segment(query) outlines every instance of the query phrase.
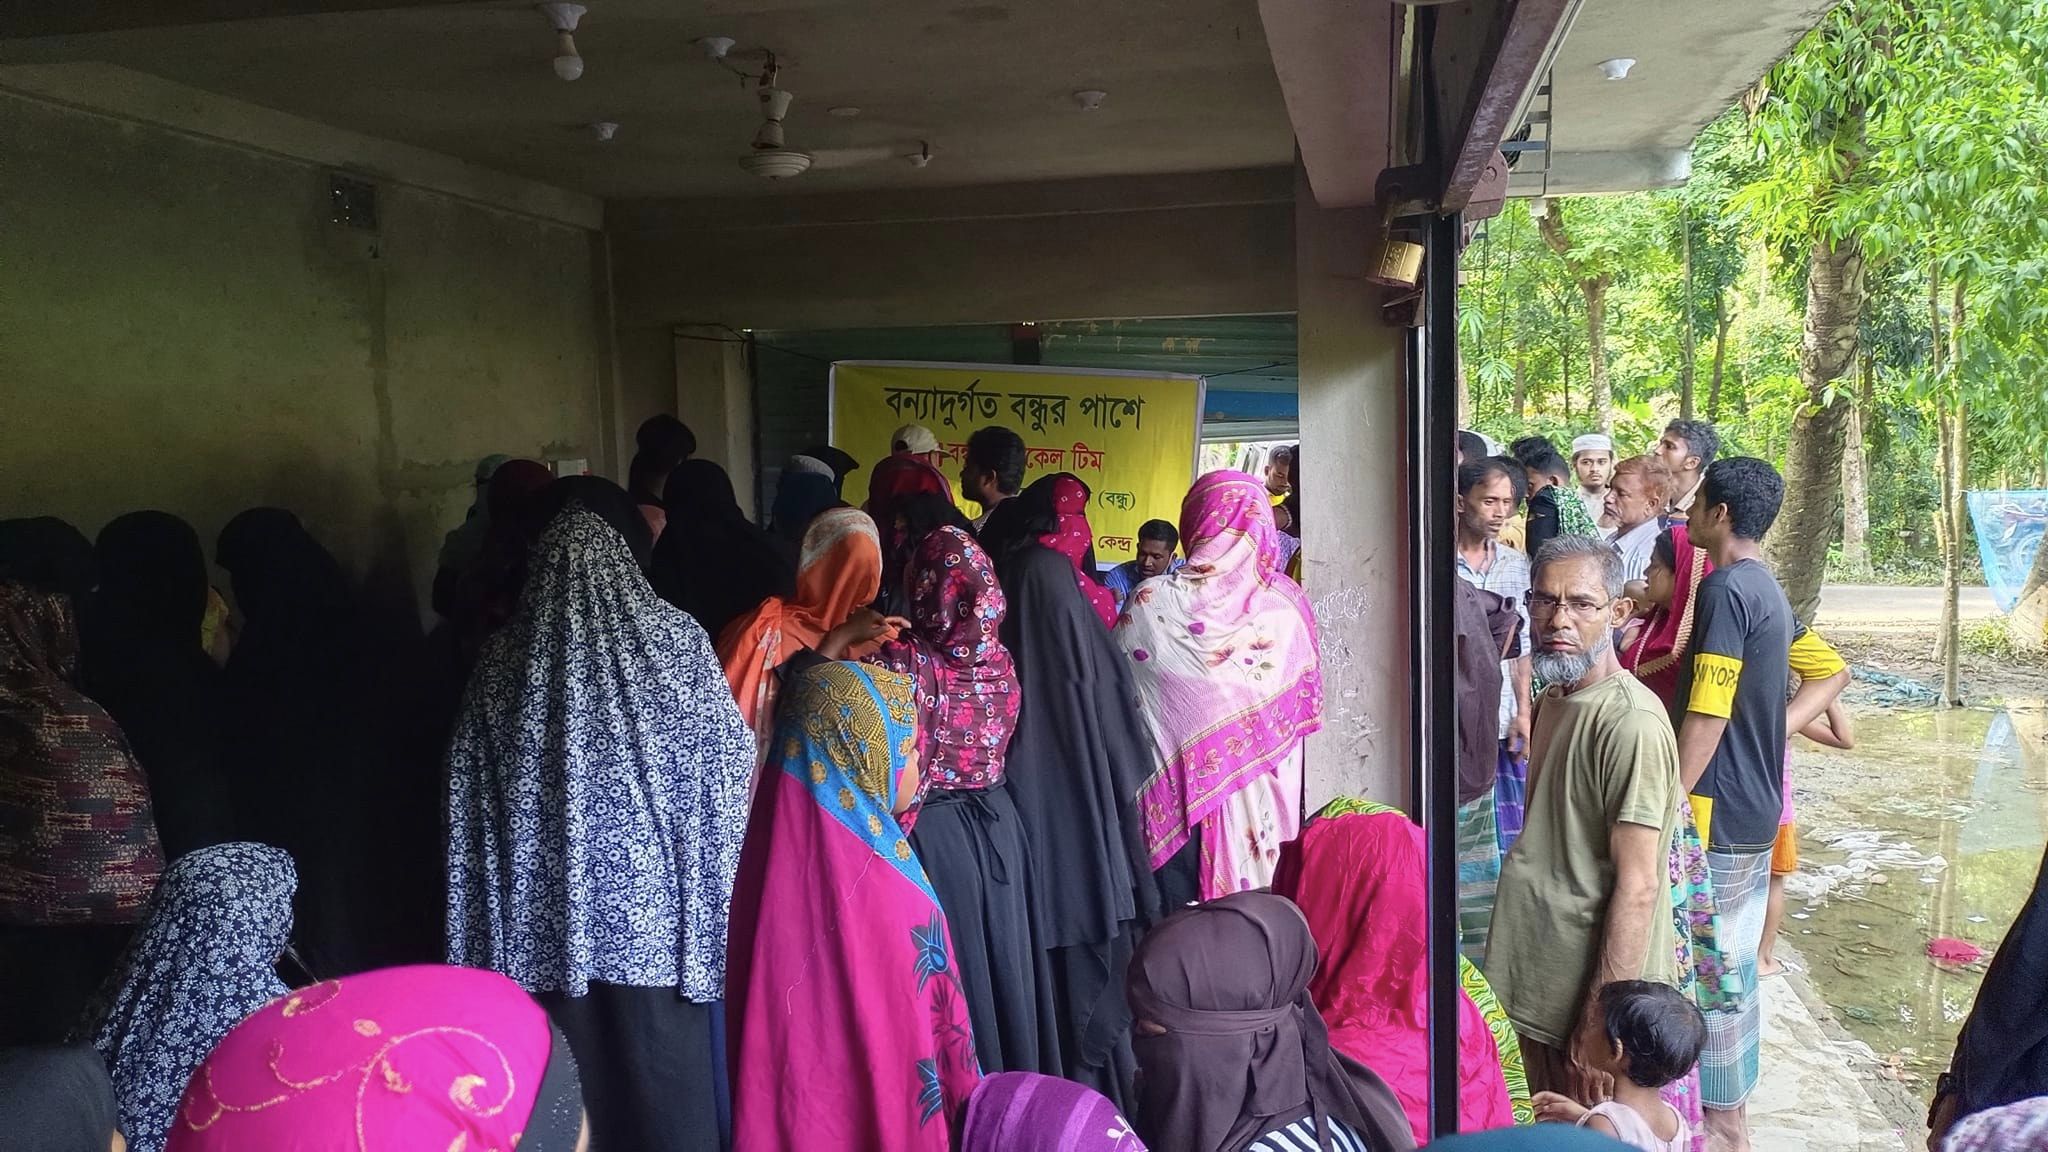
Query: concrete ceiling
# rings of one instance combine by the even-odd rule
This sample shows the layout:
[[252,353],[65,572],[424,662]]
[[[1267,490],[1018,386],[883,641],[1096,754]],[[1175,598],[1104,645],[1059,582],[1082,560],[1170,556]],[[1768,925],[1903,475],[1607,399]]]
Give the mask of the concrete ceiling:
[[[0,63],[101,61],[324,123],[441,152],[497,169],[604,197],[720,196],[1009,182],[1278,166],[1292,162],[1293,134],[1254,0],[1037,0],[977,4],[969,0],[592,0],[576,38],[587,72],[573,84],[553,76],[554,33],[527,2],[434,3],[408,8],[304,13],[300,15],[72,33],[0,41]],[[759,122],[751,87],[706,59],[692,41],[706,35],[732,36],[741,47],[773,49],[796,101],[786,123],[789,146],[827,155],[843,149],[894,157],[929,139],[935,159],[921,171],[897,159],[823,170],[771,186],[736,166]],[[1092,88],[1109,92],[1099,112],[1079,112],[1071,93]],[[616,140],[600,145],[583,126],[606,119],[621,124]],[[862,109],[852,120],[827,115],[835,105]]]
[[[1608,192],[1675,186],[1690,174],[1690,146],[1700,130],[1726,109],[1831,8],[1834,0],[1585,0],[1550,72],[1551,152],[1546,188],[1541,154],[1526,154],[1518,164],[1510,188],[1516,194]],[[1638,60],[1625,81],[1604,80],[1597,65],[1620,56]],[[1531,110],[1542,112],[1546,101],[1538,95]]]

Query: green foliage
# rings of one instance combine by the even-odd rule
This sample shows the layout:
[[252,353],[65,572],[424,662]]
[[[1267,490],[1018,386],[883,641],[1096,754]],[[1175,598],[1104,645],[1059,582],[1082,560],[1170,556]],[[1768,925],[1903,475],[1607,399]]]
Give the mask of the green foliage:
[[[1870,258],[1859,342],[1874,377],[1863,411],[1873,566],[1908,575],[1932,561],[1938,489],[1933,401],[1947,395],[1968,408],[1971,486],[2028,486],[2048,482],[2048,0],[1843,0],[1744,100],[1699,135],[1690,184],[1676,191],[1556,200],[1574,243],[1568,262],[1546,248],[1525,202],[1511,202],[1466,255],[1464,346],[1475,427],[1504,439],[1539,430],[1562,445],[1597,422],[1587,407],[1587,340],[1579,277],[1608,276],[1606,345],[1618,448],[1641,452],[1678,409],[1688,319],[1695,337],[1695,413],[1715,418],[1728,450],[1782,461],[1795,414],[1807,399],[1799,381],[1807,253],[1814,243],[1856,238]],[[1942,374],[1930,373],[1933,324],[1959,336]],[[1712,396],[1717,318],[1727,323],[1719,397]],[[1852,396],[1861,389],[1861,363],[1832,386]],[[1951,314],[1956,282],[1965,285],[1962,323]],[[1518,375],[1525,408],[1514,410]],[[1692,276],[1683,274],[1689,238]]]
[[1961,627],[1960,636],[1962,651],[1968,654],[2006,661],[2032,660],[2032,656],[2024,653],[2015,639],[2008,620],[2002,617],[1967,623]]

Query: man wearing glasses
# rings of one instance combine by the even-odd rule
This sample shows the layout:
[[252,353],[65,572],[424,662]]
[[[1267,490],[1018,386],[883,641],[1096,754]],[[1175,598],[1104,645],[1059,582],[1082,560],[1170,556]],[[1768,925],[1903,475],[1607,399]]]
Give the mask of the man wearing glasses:
[[1613,647],[1613,630],[1628,617],[1621,560],[1611,543],[1579,537],[1559,537],[1545,546],[1535,560],[1528,599],[1535,674],[1550,686],[1535,702],[1524,831],[1504,862],[1496,897],[1490,954],[1484,970],[1520,1036],[1531,1092],[1556,1092],[1581,1101],[1606,1099],[1612,1087],[1597,1070],[1609,1040],[1597,1005],[1599,990],[1609,982],[1640,979],[1675,984],[1674,929],[1669,902],[1667,859],[1682,794],[1676,743],[1666,709],[1655,693],[1621,668]]

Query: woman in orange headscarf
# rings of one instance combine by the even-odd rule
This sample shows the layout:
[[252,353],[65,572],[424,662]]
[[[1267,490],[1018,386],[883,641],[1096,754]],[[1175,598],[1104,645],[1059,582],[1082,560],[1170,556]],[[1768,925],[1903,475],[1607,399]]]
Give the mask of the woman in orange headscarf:
[[882,557],[876,524],[866,513],[848,506],[825,511],[812,520],[803,538],[793,596],[769,597],[753,610],[733,620],[718,637],[716,650],[740,709],[757,738],[757,766],[765,759],[775,725],[776,706],[785,664],[807,649],[825,650],[828,636],[835,640],[827,659],[858,659],[874,652],[882,641],[894,638],[894,631],[871,612],[855,612],[875,599],[880,588]]

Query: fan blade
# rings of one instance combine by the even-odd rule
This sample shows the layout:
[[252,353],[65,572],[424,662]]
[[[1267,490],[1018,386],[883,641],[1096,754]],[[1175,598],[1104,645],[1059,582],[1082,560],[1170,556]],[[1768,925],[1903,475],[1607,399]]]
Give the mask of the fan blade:
[[906,154],[902,147],[894,145],[880,145],[867,147],[811,150],[814,170],[829,170],[883,163]]

